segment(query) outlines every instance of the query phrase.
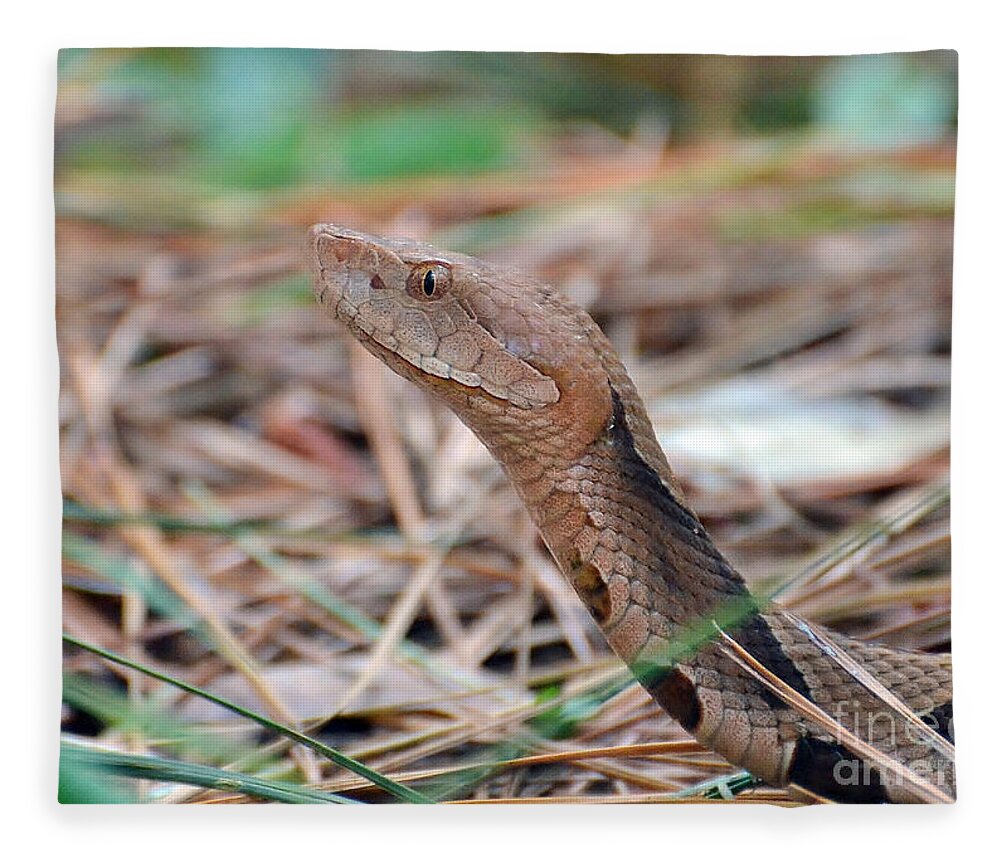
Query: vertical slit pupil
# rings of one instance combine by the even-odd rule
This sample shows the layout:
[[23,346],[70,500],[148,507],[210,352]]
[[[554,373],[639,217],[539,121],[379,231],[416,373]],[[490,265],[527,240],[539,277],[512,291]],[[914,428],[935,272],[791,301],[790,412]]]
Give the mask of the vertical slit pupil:
[[427,270],[424,275],[423,280],[423,291],[426,297],[430,297],[433,295],[435,288],[435,278],[432,270]]

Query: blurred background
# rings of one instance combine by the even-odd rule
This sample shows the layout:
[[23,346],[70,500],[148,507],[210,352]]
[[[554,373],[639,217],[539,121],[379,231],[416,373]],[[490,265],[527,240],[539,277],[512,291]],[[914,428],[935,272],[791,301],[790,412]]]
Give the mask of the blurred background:
[[[948,421],[957,57],[952,51],[825,58],[196,49],[63,50],[56,115],[57,319],[62,379],[60,410],[64,511],[64,629],[73,638],[125,656],[132,668],[99,659],[76,644],[66,647],[60,797],[67,802],[412,801],[402,787],[435,799],[522,802],[731,799],[735,802],[802,802],[785,792],[759,786],[692,742],[629,679],[548,557],[493,462],[455,419],[372,361],[314,307],[304,257],[303,230],[316,220],[429,241],[535,272],[592,312],[629,365],[684,489],[724,551],[753,584],[814,620],[903,647],[949,649]],[[281,743],[278,726],[298,726],[351,757],[334,765],[322,751]],[[261,718],[256,722],[137,669],[136,664],[243,705]],[[368,767],[390,780],[375,788]]]

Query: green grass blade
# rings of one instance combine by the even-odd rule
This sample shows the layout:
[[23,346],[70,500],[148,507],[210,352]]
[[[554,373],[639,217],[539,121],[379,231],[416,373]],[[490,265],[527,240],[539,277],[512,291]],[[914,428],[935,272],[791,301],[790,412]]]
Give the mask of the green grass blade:
[[357,802],[332,793],[326,793],[300,786],[272,781],[250,775],[228,771],[205,765],[151,756],[134,755],[64,743],[61,747],[61,768],[71,771],[87,771],[101,775],[110,774],[152,781],[178,783],[243,794],[263,799],[286,803],[319,803],[352,804]]
[[245,737],[237,739],[180,719],[168,711],[152,696],[134,694],[129,695],[109,685],[96,682],[83,675],[63,673],[62,700],[77,710],[98,719],[104,726],[117,732],[142,737],[147,746],[158,749],[169,747],[175,756],[185,758],[189,756],[215,764],[227,761],[236,756],[244,756],[254,770],[276,763],[272,760],[262,757],[258,746]]
[[309,748],[336,764],[365,778],[401,800],[414,803],[429,803],[434,802],[422,794],[385,776],[331,747],[300,732],[207,691],[119,655],[78,639],[69,634],[63,633],[63,641],[115,663],[131,668],[207,700],[238,714]]

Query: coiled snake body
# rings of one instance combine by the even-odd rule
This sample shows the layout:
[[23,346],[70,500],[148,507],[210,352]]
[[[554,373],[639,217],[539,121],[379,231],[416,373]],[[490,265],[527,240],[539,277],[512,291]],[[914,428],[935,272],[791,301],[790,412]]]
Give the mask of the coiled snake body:
[[[804,621],[772,603],[757,603],[684,500],[630,377],[600,329],[584,311],[566,302],[552,288],[524,275],[411,241],[385,239],[322,223],[310,231],[316,298],[365,347],[395,371],[444,401],[478,436],[504,468],[561,569],[592,614],[615,652],[630,666],[654,699],[701,743],[770,784],[796,786],[820,797],[847,802],[951,800],[954,790],[951,737],[951,655],[909,652],[853,640]],[[803,714],[802,700],[836,722],[823,724]]]

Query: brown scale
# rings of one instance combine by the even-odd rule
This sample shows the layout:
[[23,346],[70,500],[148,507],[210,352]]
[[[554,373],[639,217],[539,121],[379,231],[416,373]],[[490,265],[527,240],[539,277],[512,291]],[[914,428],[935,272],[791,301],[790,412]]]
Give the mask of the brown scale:
[[[874,779],[846,785],[836,776],[857,763],[836,737],[824,735],[728,656],[716,641],[703,641],[669,664],[662,655],[728,607],[746,605],[745,613],[726,632],[768,670],[870,744],[952,793],[953,769],[880,700],[816,642],[795,617],[776,608],[755,609],[744,582],[718,551],[681,494],[629,375],[600,330],[585,312],[564,302],[548,287],[517,273],[494,269],[481,261],[406,241],[386,240],[322,224],[312,232],[319,299],[374,354],[403,376],[443,399],[480,438],[505,469],[559,565],[617,653],[636,673],[655,700],[702,743],[768,782],[781,786],[791,781],[826,797],[851,802],[909,801],[909,792]],[[903,652],[852,640],[813,626],[943,735],[951,728],[950,656]],[[366,331],[359,321],[374,294],[378,296],[377,313],[363,320],[365,326],[394,326],[417,308],[425,320],[449,319],[471,331],[482,354],[474,357],[481,388],[449,379],[425,372],[396,353]],[[428,349],[440,350],[441,338],[424,337]],[[442,363],[456,344],[429,358]],[[432,267],[438,280],[428,288],[427,269]],[[398,302],[395,312],[385,307],[387,298]]]

